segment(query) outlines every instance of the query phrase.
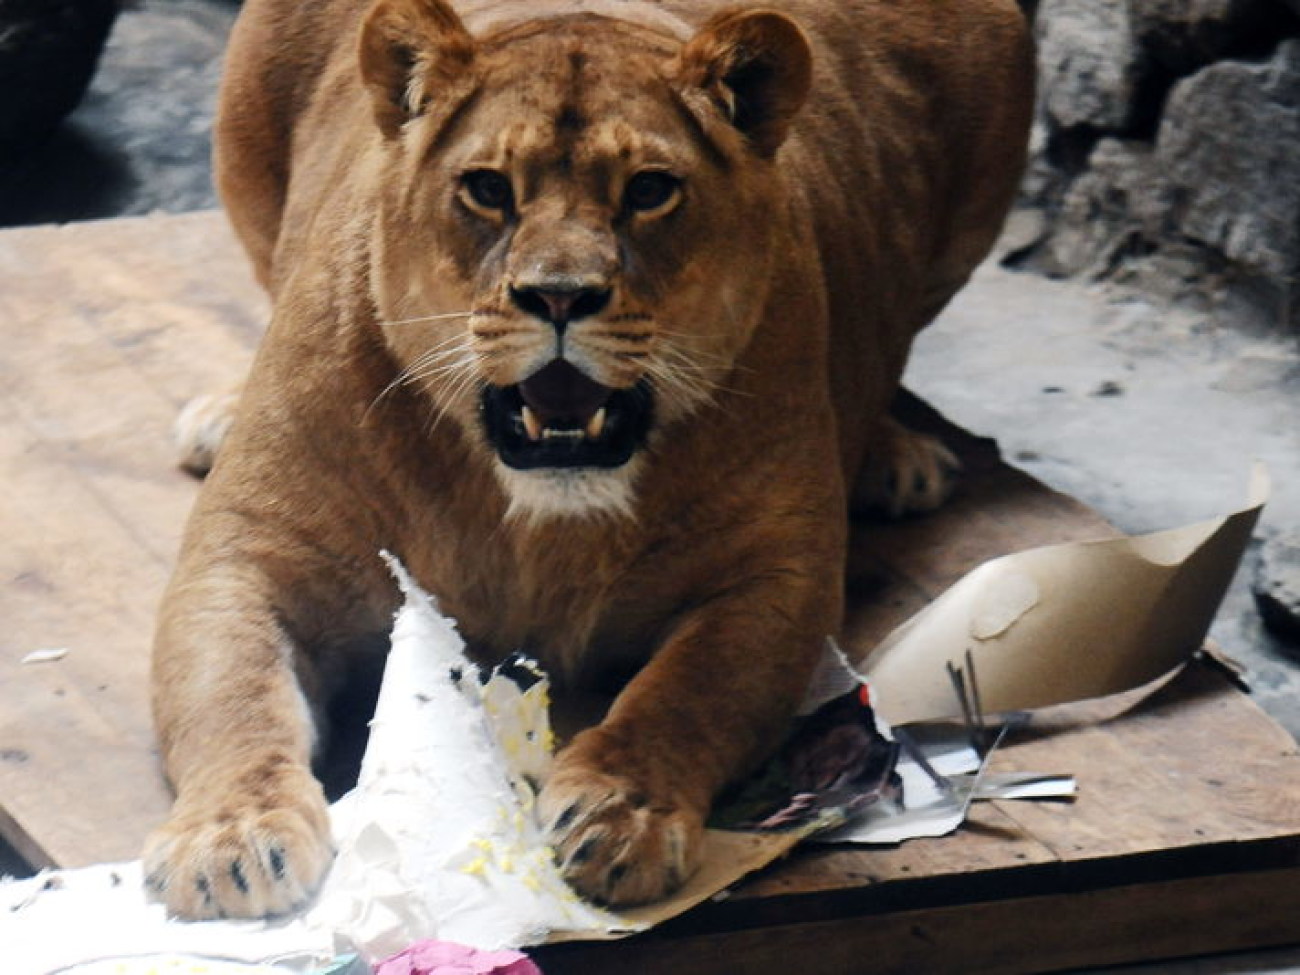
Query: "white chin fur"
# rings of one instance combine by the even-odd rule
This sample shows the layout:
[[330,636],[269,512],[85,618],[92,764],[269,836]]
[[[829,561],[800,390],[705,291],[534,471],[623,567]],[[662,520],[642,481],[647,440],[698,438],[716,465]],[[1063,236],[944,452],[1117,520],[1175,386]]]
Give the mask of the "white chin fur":
[[499,462],[495,464],[497,475],[509,500],[507,519],[535,523],[564,518],[591,518],[603,516],[634,519],[636,472],[640,465],[640,457],[633,457],[627,464],[615,469],[581,468],[549,468],[530,470],[516,470]]

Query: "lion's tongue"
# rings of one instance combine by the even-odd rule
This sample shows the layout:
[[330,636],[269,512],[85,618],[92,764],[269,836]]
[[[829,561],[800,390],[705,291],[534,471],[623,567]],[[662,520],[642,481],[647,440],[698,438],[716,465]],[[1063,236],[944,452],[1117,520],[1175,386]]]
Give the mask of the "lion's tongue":
[[605,417],[604,407],[612,392],[608,387],[596,382],[565,360],[558,358],[519,384],[519,391],[524,403],[523,417],[530,439],[540,439],[546,431],[582,431],[590,438],[597,438],[602,431]]

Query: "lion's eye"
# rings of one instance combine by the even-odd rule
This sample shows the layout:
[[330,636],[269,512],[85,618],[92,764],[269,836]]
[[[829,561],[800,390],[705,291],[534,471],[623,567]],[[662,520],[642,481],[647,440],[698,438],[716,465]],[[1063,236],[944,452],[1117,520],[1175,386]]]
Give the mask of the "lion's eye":
[[646,212],[662,209],[675,199],[680,190],[681,180],[669,173],[660,171],[644,171],[633,176],[626,185],[624,193],[625,206],[631,211]]
[[497,170],[474,170],[462,176],[462,183],[471,200],[478,206],[488,210],[504,211],[513,208],[513,192],[509,178]]

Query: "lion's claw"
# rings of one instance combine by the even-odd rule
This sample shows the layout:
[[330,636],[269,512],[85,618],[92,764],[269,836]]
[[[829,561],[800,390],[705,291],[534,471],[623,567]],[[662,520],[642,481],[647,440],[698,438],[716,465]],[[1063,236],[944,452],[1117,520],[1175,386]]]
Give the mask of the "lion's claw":
[[680,887],[697,865],[703,832],[702,817],[692,809],[669,800],[653,800],[646,791],[626,778],[573,765],[553,773],[541,795],[542,822],[548,825],[549,837],[566,880],[585,897],[614,906],[638,904],[662,898]]

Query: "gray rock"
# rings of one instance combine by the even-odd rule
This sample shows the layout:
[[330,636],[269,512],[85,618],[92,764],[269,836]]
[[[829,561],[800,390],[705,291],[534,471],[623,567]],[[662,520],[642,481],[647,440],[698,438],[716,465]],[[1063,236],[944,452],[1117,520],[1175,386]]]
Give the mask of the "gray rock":
[[1178,83],[1171,92],[1156,140],[1155,159],[1171,207],[1170,220],[1184,236],[1208,244],[1254,271],[1285,280],[1300,272],[1300,178],[1296,175],[1300,154],[1300,38],[1283,42],[1271,59],[1260,63],[1221,61]]
[[1069,276],[1081,274],[1093,277],[1103,276],[1126,251],[1139,248],[1158,233],[1164,214],[1150,146],[1140,141],[1102,138],[1088,158],[1086,171],[1067,187],[1057,206],[1050,232],[1029,265],[1052,275]]
[[1300,531],[1293,530],[1273,537],[1264,544],[1254,577],[1252,589],[1262,617],[1266,625],[1278,635],[1294,641],[1300,641]]
[[[1268,60],[1221,60],[1173,85],[1153,141],[1137,133],[1116,138],[1091,127],[1051,131],[1055,123],[1048,118],[1048,149],[1037,159],[1038,189],[1027,198],[1049,213],[1041,241],[1008,258],[1012,263],[1054,275],[1130,280],[1170,298],[1206,305],[1226,287],[1252,321],[1269,326],[1300,322],[1300,51],[1300,37],[1282,41]],[[1225,16],[1245,17],[1227,0],[1188,1],[1187,17],[1213,4]],[[1081,154],[1072,162],[1065,157],[1071,148]]]
[[1042,0],[1036,19],[1041,103],[1052,128],[1067,129],[1082,126],[1109,131],[1122,131],[1129,123],[1133,108],[1133,97],[1139,74],[1139,50],[1135,44],[1128,0]]

